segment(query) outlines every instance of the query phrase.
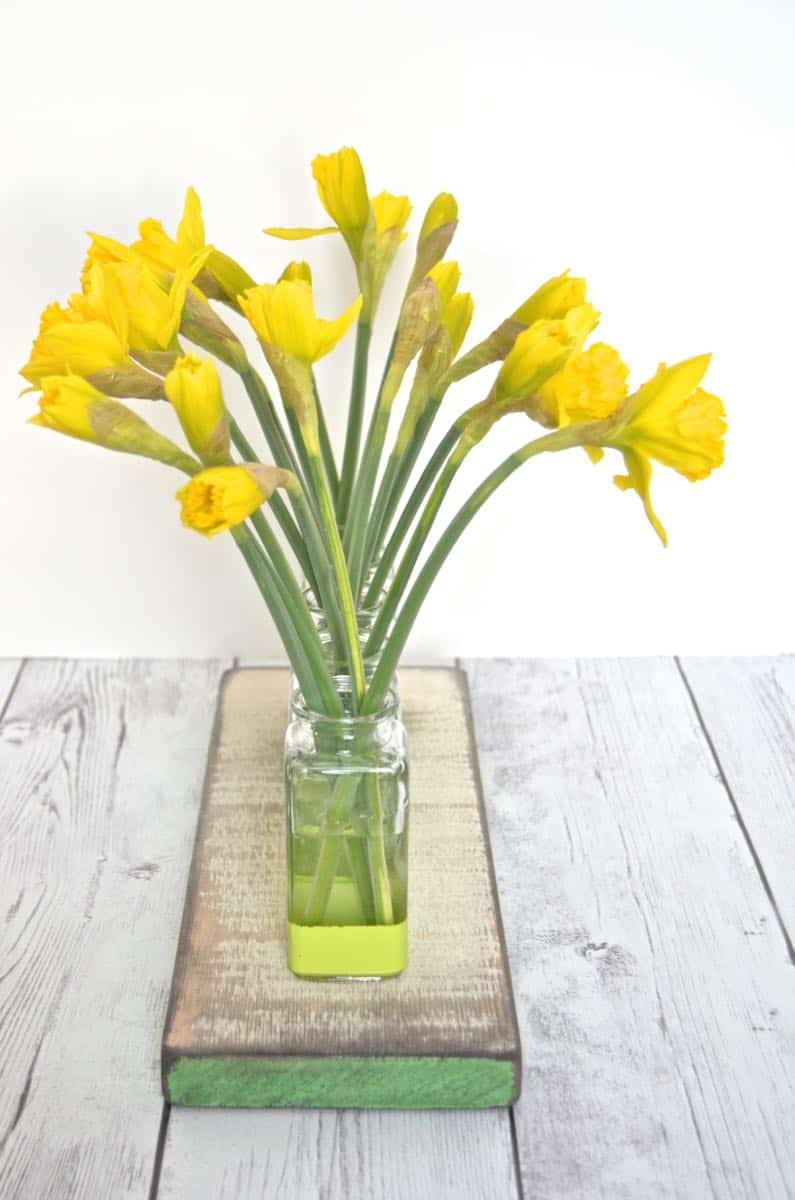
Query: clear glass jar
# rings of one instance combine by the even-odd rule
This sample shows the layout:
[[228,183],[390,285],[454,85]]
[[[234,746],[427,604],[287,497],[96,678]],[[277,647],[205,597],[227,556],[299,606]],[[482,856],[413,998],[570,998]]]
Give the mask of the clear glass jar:
[[408,769],[405,732],[394,693],[390,692],[378,713],[366,717],[350,715],[350,689],[339,689],[349,716],[334,718],[307,709],[299,692],[293,693],[285,742],[285,781],[287,816],[288,908],[288,962],[293,973],[306,978],[384,978],[401,973],[407,961]]

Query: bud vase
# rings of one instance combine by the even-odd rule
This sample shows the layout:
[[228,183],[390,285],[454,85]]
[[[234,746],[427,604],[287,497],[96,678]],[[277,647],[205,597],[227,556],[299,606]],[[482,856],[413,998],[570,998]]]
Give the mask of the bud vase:
[[354,716],[344,676],[337,679],[347,716],[335,719],[308,709],[299,690],[293,692],[285,744],[285,777],[287,821],[288,903],[288,963],[294,974],[305,978],[374,979],[398,975],[407,963],[408,770],[406,740],[396,696],[391,690],[379,711],[371,716]]

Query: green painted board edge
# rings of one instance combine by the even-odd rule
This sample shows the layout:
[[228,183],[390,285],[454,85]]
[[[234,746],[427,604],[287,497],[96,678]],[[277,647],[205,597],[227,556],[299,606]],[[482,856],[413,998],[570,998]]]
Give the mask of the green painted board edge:
[[520,1082],[515,1062],[491,1058],[387,1057],[358,1057],[345,1055],[322,1057],[262,1057],[244,1056],[178,1057],[167,1067],[167,1094],[172,1104],[205,1107],[290,1107],[379,1109],[464,1109],[508,1106],[518,1097]]

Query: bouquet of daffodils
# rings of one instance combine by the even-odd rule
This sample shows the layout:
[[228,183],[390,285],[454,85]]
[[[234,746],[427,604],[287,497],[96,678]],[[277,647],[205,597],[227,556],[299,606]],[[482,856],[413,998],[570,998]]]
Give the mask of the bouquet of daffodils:
[[[544,283],[481,341],[461,353],[473,313],[472,296],[459,290],[460,266],[445,258],[457,225],[457,201],[446,192],[433,199],[420,226],[414,260],[371,412],[365,421],[369,346],[385,279],[405,238],[411,207],[407,197],[383,192],[371,197],[356,150],[348,148],[315,158],[312,169],[321,203],[332,223],[321,228],[267,228],[266,233],[286,241],[340,234],[351,252],[358,293],[343,313],[328,321],[315,315],[310,267],[291,261],[275,283],[258,284],[235,260],[206,241],[199,199],[191,188],[174,238],[155,220],[145,219],[131,245],[93,234],[77,294],[46,308],[23,376],[39,394],[35,424],[115,450],[153,458],[187,477],[177,493],[184,525],[208,537],[229,530],[276,624],[308,706],[332,717],[344,714],[334,664],[345,664],[354,714],[378,711],[422,603],[451,550],[482,505],[522,464],[540,454],[582,447],[596,463],[609,449],[622,455],[625,470],[614,483],[637,494],[657,535],[667,538],[649,497],[653,460],[700,481],[722,462],[725,416],[721,400],[701,387],[710,356],[702,355],[665,367],[630,393],[627,368],[615,348],[600,342],[587,344],[600,316],[586,298],[586,282],[566,272]],[[483,480],[437,537],[433,531],[440,506],[463,463],[504,416],[518,412],[541,428]],[[312,365],[333,350],[355,324],[355,350],[345,443],[339,462],[331,443]],[[265,444],[254,449],[226,408],[214,357],[236,371],[254,409]],[[415,471],[454,384],[478,371],[485,375],[481,401],[455,416],[415,479]],[[270,388],[221,314],[225,307],[247,318],[273,379]],[[175,409],[187,444],[179,447],[139,414],[166,402]],[[408,393],[398,423],[391,412],[405,383]]]

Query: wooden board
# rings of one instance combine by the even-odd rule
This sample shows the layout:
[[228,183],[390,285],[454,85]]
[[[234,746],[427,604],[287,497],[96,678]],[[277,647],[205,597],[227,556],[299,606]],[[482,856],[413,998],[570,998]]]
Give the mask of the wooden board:
[[[795,1195],[795,1015],[792,962],[760,873],[676,665],[671,659],[581,660],[469,662],[475,724],[526,1060],[525,1088],[515,1111],[523,1194],[548,1200],[733,1197],[781,1198]],[[743,688],[724,677],[723,704],[709,708],[707,722],[741,721]],[[791,823],[777,824],[792,861]],[[744,782],[750,799],[754,776],[747,769]],[[770,803],[767,820],[772,831],[777,808]],[[785,706],[779,698],[776,721],[782,726]]]
[[163,1046],[164,1092],[173,1104],[257,1107],[460,1108],[505,1105],[516,1097],[519,1078],[519,1042],[469,721],[464,673],[446,668],[402,672],[401,687],[411,761],[410,965],[399,979],[374,983],[307,982],[294,978],[286,967],[284,817],[281,759],[286,707],[287,672],[258,670],[234,671],[225,678],[210,761]]
[[[144,1200],[150,1195],[163,1114],[158,1075],[159,1046],[218,683],[224,664],[216,662],[30,662],[26,663],[6,704],[0,701],[0,1194],[10,1200],[64,1200],[121,1197]],[[0,675],[11,687],[15,674],[11,666]]]
[[795,655],[772,658],[685,658],[680,664],[745,836],[752,848],[776,913],[789,944],[791,958],[795,963]]

